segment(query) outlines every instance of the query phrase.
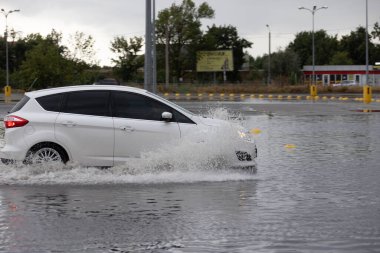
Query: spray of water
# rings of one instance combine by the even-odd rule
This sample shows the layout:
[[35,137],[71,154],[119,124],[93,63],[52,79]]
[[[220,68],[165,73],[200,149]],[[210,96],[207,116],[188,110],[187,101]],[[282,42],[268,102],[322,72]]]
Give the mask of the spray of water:
[[234,156],[234,150],[238,149],[241,142],[236,141],[237,132],[240,128],[241,118],[237,115],[230,114],[226,109],[220,108],[209,110],[207,116],[228,121],[233,124],[227,124],[223,127],[211,128],[207,131],[194,133],[187,136],[179,141],[168,143],[161,146],[157,151],[143,153],[141,158],[129,159],[125,164],[106,169],[82,167],[74,163],[63,165],[52,163],[48,164],[28,166],[23,164],[3,165],[0,166],[0,184],[114,184],[137,183],[143,184],[180,182],[185,183],[208,181],[251,180],[255,175],[241,170],[232,170],[231,167]]

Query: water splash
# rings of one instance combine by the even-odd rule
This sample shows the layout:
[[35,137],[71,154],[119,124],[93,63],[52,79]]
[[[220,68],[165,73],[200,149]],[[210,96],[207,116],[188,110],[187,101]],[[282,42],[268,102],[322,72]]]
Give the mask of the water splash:
[[241,143],[236,141],[237,130],[241,128],[240,124],[241,120],[237,115],[233,115],[223,108],[217,108],[209,111],[207,116],[214,118],[226,120],[234,124],[227,124],[223,127],[210,129],[210,131],[191,134],[180,140],[163,145],[157,151],[143,153],[141,158],[137,159],[129,159],[126,164],[106,169],[102,169],[90,167],[83,167],[74,163],[70,163],[66,165],[50,164],[27,166],[21,163],[8,166],[4,165],[0,165],[0,184],[91,184],[114,184],[137,183],[141,184],[164,183],[187,183],[207,181],[217,181],[246,180],[253,179],[254,175],[246,171],[230,169],[232,165],[231,162],[235,156],[234,152]]

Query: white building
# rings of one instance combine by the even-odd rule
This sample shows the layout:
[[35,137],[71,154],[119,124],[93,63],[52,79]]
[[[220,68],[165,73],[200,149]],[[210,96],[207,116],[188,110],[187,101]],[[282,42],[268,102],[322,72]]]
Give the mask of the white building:
[[[316,65],[315,67],[316,83],[320,85],[331,85],[345,80],[349,80],[354,81],[359,85],[363,85],[368,84],[374,86],[380,86],[380,66],[376,65],[375,66],[369,65],[369,70],[368,83],[366,77],[366,65]],[[304,84],[311,84],[312,80],[313,66],[311,65],[304,65],[303,70]]]

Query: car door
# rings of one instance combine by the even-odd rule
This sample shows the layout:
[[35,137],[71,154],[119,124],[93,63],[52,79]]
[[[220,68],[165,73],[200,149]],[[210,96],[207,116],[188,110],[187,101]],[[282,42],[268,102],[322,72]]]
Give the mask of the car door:
[[129,158],[141,157],[143,152],[152,151],[164,145],[170,145],[171,141],[180,139],[180,132],[178,124],[175,120],[166,121],[161,118],[163,112],[168,112],[172,113],[172,108],[156,100],[144,95],[130,92],[118,92],[112,92],[112,108],[115,130],[115,138],[114,159],[115,163],[123,163]]
[[55,131],[56,139],[68,149],[72,157],[72,160],[88,166],[113,166],[114,130],[113,121],[110,115],[109,104],[110,92],[101,90],[94,90],[90,91],[84,91],[68,92],[65,97],[62,111],[58,116],[55,125]]

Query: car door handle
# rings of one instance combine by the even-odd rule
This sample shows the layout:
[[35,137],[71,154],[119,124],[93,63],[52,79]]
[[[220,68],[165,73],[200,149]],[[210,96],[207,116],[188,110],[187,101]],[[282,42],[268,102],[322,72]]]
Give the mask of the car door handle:
[[119,128],[123,131],[128,132],[132,132],[136,130],[132,127],[130,126],[129,126],[122,126]]
[[67,127],[72,127],[76,126],[76,123],[72,121],[64,121],[66,122],[62,122],[61,125],[63,125]]

